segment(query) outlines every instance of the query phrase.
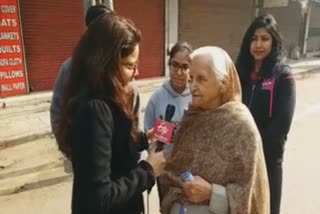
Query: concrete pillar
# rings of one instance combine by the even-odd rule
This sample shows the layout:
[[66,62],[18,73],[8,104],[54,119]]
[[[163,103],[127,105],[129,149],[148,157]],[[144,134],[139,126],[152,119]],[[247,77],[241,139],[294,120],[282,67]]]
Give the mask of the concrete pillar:
[[112,10],[114,10],[113,1],[114,0],[96,0],[96,3],[94,4],[104,4],[105,5]]
[[114,7],[113,0],[104,0],[104,2],[101,2],[104,4],[109,8],[112,10],[114,10]]
[[168,60],[169,58],[167,55],[167,53],[170,49],[178,40],[178,33],[179,25],[178,27],[179,21],[179,0],[166,0],[165,5],[165,76],[168,76],[169,74]]
[[308,41],[309,33],[310,21],[311,11],[311,7],[309,3],[308,7],[307,12],[305,16],[304,29],[303,41],[302,46],[302,55],[304,55],[304,57],[307,53]]
[[83,5],[84,11],[84,15],[86,13],[87,9],[91,6],[96,4],[96,0],[83,0],[83,3],[84,7]]
[[256,10],[255,17],[259,16],[260,14],[261,16],[261,11],[264,7],[264,0],[255,0],[256,4]]

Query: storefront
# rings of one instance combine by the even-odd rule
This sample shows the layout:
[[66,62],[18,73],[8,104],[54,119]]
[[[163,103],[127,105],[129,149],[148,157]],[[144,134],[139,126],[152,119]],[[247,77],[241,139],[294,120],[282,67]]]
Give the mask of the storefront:
[[136,0],[132,1],[124,0],[113,0],[114,8],[117,13],[127,18],[131,19],[142,32],[142,40],[140,54],[139,79],[143,78],[158,77],[164,74],[165,42],[165,0]]
[[80,1],[50,0],[30,1],[20,0],[21,15],[22,21],[22,29],[24,41],[29,84],[31,92],[47,90],[51,90],[60,66],[66,58],[70,56],[84,29],[84,22],[83,3]]
[[20,15],[18,2],[15,0],[0,0],[0,97],[3,97],[27,93],[28,89],[26,78],[27,74],[26,71],[24,53],[23,39],[21,31]]
[[255,1],[249,0],[236,1],[232,0],[227,0],[223,1],[217,0],[179,0],[179,40],[187,41],[195,48],[202,46],[219,46],[223,48],[235,59],[238,54],[242,38],[255,13]]
[[[32,1],[16,0],[0,0],[0,27],[1,31],[0,38],[0,96],[2,97],[23,94],[30,92],[52,90],[53,85],[60,67],[64,60],[71,56],[73,50],[85,28],[84,21],[85,8],[84,2],[80,1],[50,0]],[[143,38],[141,46],[141,50],[139,71],[140,73],[139,78],[143,78],[158,77],[164,74],[165,42],[165,1],[161,0],[149,0],[147,5],[144,0],[128,1],[124,0],[113,0],[114,9],[121,15],[134,21],[137,27],[141,30]],[[97,1],[91,2],[95,5]]]

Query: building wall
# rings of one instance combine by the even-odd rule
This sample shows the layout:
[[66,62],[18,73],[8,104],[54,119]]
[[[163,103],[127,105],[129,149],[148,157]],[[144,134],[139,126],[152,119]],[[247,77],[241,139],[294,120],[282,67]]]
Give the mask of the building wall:
[[233,59],[237,58],[243,36],[253,17],[255,12],[255,1],[249,0],[236,1],[232,0],[226,0],[222,1],[218,0],[179,0],[179,40],[184,40],[190,42],[193,47],[197,48],[201,46],[219,46],[225,49],[230,54]]
[[302,49],[301,44],[303,29],[303,16],[302,9],[300,3],[296,2],[291,2],[290,1],[289,6],[285,7],[265,8],[260,11],[260,14],[272,14],[278,22],[279,28],[282,34],[284,39],[285,47],[288,53],[296,46],[298,46]]

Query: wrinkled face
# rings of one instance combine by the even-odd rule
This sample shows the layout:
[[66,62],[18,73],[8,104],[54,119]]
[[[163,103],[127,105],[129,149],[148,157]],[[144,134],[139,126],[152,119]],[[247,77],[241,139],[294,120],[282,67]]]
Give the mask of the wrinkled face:
[[210,57],[206,56],[197,56],[192,60],[190,70],[190,84],[192,95],[192,106],[196,108],[208,109],[214,105],[217,101],[221,95],[222,84],[215,74]]
[[269,33],[268,32],[266,28],[258,28],[255,32],[252,38],[252,40],[250,46],[250,52],[253,57],[255,61],[262,61],[271,53],[272,47],[272,42],[273,42],[271,34]]
[[169,63],[170,67],[170,78],[172,86],[175,89],[182,90],[186,88],[189,74],[190,61],[190,57],[188,52],[186,51],[181,51],[176,53]]
[[138,69],[139,50],[139,45],[136,45],[133,52],[128,56],[121,59],[120,62],[120,73],[123,80],[125,84],[129,83],[130,82],[139,74]]

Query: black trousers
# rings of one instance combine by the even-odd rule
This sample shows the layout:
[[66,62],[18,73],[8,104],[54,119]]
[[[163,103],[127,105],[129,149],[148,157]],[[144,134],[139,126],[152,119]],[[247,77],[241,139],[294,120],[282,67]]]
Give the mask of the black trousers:
[[271,163],[267,163],[267,169],[269,182],[270,190],[270,196],[271,214],[280,214],[281,203],[282,189],[282,178],[283,174],[282,161],[277,161],[279,162]]

